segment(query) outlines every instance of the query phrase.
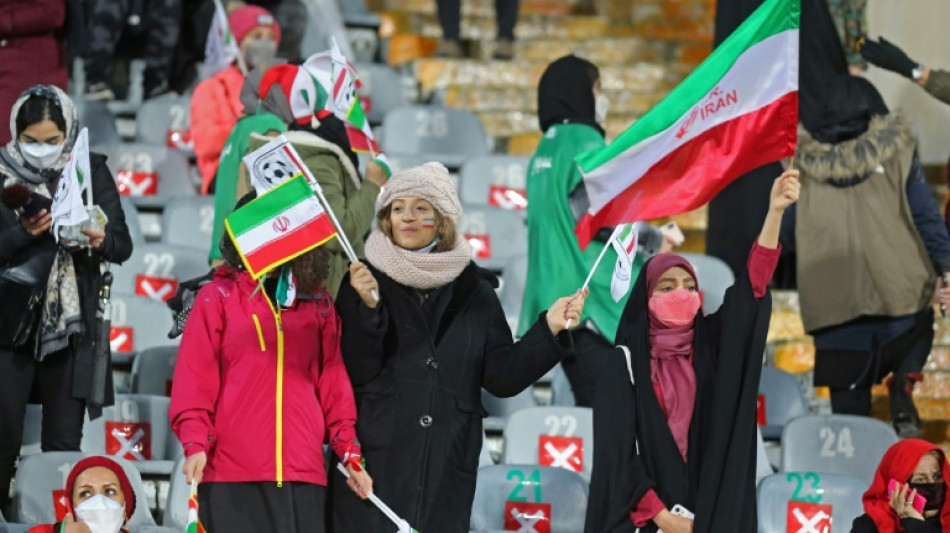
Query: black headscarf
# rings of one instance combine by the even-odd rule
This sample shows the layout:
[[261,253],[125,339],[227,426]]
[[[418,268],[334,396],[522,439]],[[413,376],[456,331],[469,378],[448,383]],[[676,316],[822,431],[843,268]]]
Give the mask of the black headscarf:
[[[623,352],[615,348],[598,355],[605,358],[594,407],[594,461],[585,533],[634,532],[629,513],[651,487],[668,508],[679,503],[695,514],[695,531],[710,533],[755,533],[757,516],[755,499],[756,443],[755,404],[771,308],[770,295],[756,301],[747,275],[744,271],[728,291],[721,309],[709,316],[696,315],[693,360],[697,383],[696,406],[690,428],[688,458],[683,461],[653,388],[651,380],[647,273],[649,262],[642,269],[621,318],[616,341],[631,350],[633,386]],[[640,531],[655,532],[657,528],[651,523]]]
[[827,79],[822,92],[824,96],[819,114],[811,119],[810,123],[803,123],[807,130],[818,142],[835,144],[856,138],[866,131],[872,116],[887,114],[889,111],[882,97],[872,83],[863,77],[841,74]]
[[600,77],[599,69],[591,62],[569,54],[548,65],[540,80],[538,88],[538,111],[540,126],[543,133],[552,125],[562,123],[575,123],[588,125],[598,130],[603,137],[604,131],[601,125],[597,123],[595,116],[595,99],[593,93],[593,86]]

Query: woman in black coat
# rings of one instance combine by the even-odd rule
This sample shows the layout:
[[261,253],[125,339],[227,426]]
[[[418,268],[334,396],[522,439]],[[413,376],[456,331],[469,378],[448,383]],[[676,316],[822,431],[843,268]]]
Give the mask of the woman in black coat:
[[[100,415],[102,407],[113,403],[109,364],[96,357],[95,342],[100,327],[96,315],[101,279],[101,262],[121,263],[131,255],[132,244],[114,181],[101,154],[90,154],[93,200],[109,219],[103,231],[86,230],[90,248],[68,249],[57,243],[51,232],[50,197],[80,130],[74,105],[63,91],[50,85],[37,85],[24,92],[13,107],[11,119],[12,141],[0,151],[0,183],[4,205],[0,205],[0,276],[29,257],[39,262],[36,277],[48,280],[43,303],[36,312],[37,322],[29,339],[14,346],[9,339],[0,339],[0,507],[4,506],[23,435],[26,402],[37,399],[43,404],[42,451],[80,450],[84,409],[93,417]],[[19,309],[12,309],[6,287],[0,290],[0,300],[8,304],[2,313],[3,327],[20,320]],[[106,381],[93,386],[93,373],[97,364],[107,366]]]
[[[572,350],[573,345],[564,323],[579,320],[585,297],[560,298],[516,344],[494,290],[497,282],[494,276],[472,263],[470,246],[455,230],[462,210],[447,170],[439,163],[430,163],[394,174],[381,195],[377,227],[366,242],[367,265],[353,264],[339,291],[337,305],[343,323],[342,346],[344,360],[356,394],[358,413],[357,431],[369,472],[373,472],[375,493],[414,528],[422,532],[467,533],[483,436],[481,419],[487,415],[479,400],[482,386],[500,398],[514,396],[532,384]],[[369,504],[347,494],[340,475],[331,477],[335,533],[392,531],[393,525]]]

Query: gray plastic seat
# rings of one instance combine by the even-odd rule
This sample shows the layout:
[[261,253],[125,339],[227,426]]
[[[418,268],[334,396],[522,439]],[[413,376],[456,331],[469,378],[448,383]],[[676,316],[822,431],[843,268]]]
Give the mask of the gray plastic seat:
[[121,140],[117,130],[115,117],[104,102],[98,101],[87,101],[81,98],[74,99],[80,126],[88,128],[90,146],[106,146],[119,144]]
[[769,461],[769,460],[761,432],[757,430],[756,441],[757,439],[756,466],[756,484],[766,477],[775,473]]
[[114,278],[113,291],[136,295],[161,301],[165,301],[174,296],[178,283],[204,275],[209,271],[207,260],[207,251],[185,246],[176,246],[160,243],[146,243],[135,247],[131,257],[120,266],[112,266]]
[[[786,533],[786,531],[797,531],[799,527],[809,525],[815,529],[804,528],[804,531],[826,531],[818,526],[824,522],[817,515],[823,512],[824,516],[831,515],[831,531],[849,531],[853,520],[864,513],[862,496],[869,486],[860,479],[845,475],[809,472],[782,472],[767,477],[761,481],[757,491],[759,533]],[[797,529],[787,529],[788,524],[795,524]],[[830,514],[825,506],[831,506]]]
[[136,205],[132,201],[129,197],[124,196],[120,198],[120,203],[125,217],[125,221],[129,231],[134,247],[145,243],[145,238],[142,231],[141,223]]
[[880,461],[887,449],[899,440],[891,425],[872,418],[849,415],[810,415],[791,420],[786,424],[782,438],[782,471],[808,471],[849,475],[863,480],[869,486]]
[[150,208],[162,208],[172,197],[196,195],[196,190],[192,183],[187,157],[181,151],[161,146],[139,143],[124,143],[93,149],[108,156],[107,164],[119,187],[120,194],[130,197],[136,206]]
[[113,364],[128,364],[132,362],[137,352],[151,347],[177,345],[177,340],[168,339],[167,334],[171,328],[173,321],[171,312],[163,303],[159,301],[119,292],[113,292],[111,300],[112,316],[110,337]]
[[[53,492],[64,488],[68,474],[77,462],[88,455],[80,452],[48,452],[24,458],[18,469],[12,506],[15,514],[14,518],[19,522],[33,524],[47,524],[54,523],[56,518],[54,505]],[[148,499],[138,470],[127,461],[113,457],[123,468],[131,484],[137,500],[136,509],[129,521],[127,528],[133,533],[160,532],[170,532],[175,530],[164,528],[158,528],[147,506]]]
[[426,154],[450,168],[460,168],[467,159],[488,154],[489,150],[485,131],[478,116],[470,111],[427,105],[417,105],[398,108],[390,111],[385,116],[383,122],[383,147],[387,154]]
[[479,468],[486,466],[494,465],[494,461],[491,456],[487,443],[487,438],[483,431],[483,438],[482,445],[479,456]]
[[162,396],[169,396],[178,350],[178,346],[162,346],[145,349],[137,354],[132,365],[131,388],[132,393]]
[[473,258],[479,265],[492,271],[501,272],[509,261],[523,255],[527,248],[527,229],[523,218],[516,213],[483,206],[463,205],[463,215],[459,225],[459,232],[466,237],[472,247]]
[[182,150],[189,154],[193,153],[193,149],[187,142],[185,138],[189,134],[190,126],[190,110],[191,102],[189,96],[175,96],[169,95],[145,101],[136,114],[136,142],[159,146],[165,146]]
[[523,254],[509,259],[502,271],[502,277],[503,283],[501,289],[500,298],[502,306],[509,324],[513,332],[517,331],[521,313],[528,269],[528,256]]
[[703,309],[707,315],[715,312],[721,306],[726,290],[735,283],[735,277],[728,265],[720,259],[709,255],[689,253],[679,254],[689,261],[695,269],[699,286],[704,295]]
[[37,404],[27,404],[24,422],[23,436],[20,449],[20,455],[23,456],[42,453],[41,446],[42,424],[42,406]]
[[162,218],[162,242],[171,245],[186,246],[199,249],[206,254],[210,245],[214,221],[214,196],[190,196],[173,198],[165,207]]
[[763,367],[759,384],[759,393],[765,396],[766,419],[764,425],[760,427],[764,439],[771,440],[780,440],[785,425],[791,419],[809,414],[809,410],[798,379],[793,375],[773,367]]
[[486,430],[495,431],[503,431],[505,427],[508,417],[519,410],[538,406],[531,387],[529,387],[513,397],[505,398],[499,398],[482,389],[481,394],[481,400],[482,404],[489,416],[483,420],[483,426]]
[[525,217],[527,204],[526,181],[529,157],[505,155],[489,155],[469,159],[463,165],[460,172],[460,198],[463,204],[493,206],[497,208],[515,211]]
[[[552,466],[572,469],[582,475],[585,479],[589,479],[592,469],[594,439],[592,417],[592,409],[579,407],[536,407],[517,411],[509,416],[504,433],[505,442],[502,463],[507,464],[546,464],[550,460]],[[542,443],[543,437],[579,439],[579,442]],[[583,464],[577,464],[577,459],[581,460]]]
[[184,531],[187,525],[188,519],[188,504],[191,494],[191,487],[182,471],[185,461],[185,457],[181,457],[176,462],[171,472],[169,487],[164,513],[162,519],[162,525],[180,531]]
[[173,464],[183,453],[177,439],[171,431],[168,416],[170,401],[168,397],[134,394],[117,394],[115,400],[115,405],[104,409],[102,416],[94,420],[85,419],[81,449],[85,453],[117,456],[129,461],[143,474],[168,476],[172,471]]
[[[561,469],[534,465],[498,465],[479,468],[469,529],[479,533],[504,530],[515,531],[535,531],[530,525],[544,519],[549,520],[551,533],[575,533],[583,530],[587,506],[588,490],[587,482],[578,474]],[[506,521],[511,525],[520,527],[506,527]]]
[[402,81],[400,75],[389,66],[374,63],[355,64],[362,86],[359,92],[361,101],[370,108],[366,115],[371,124],[376,125],[381,124],[386,114],[390,111],[407,105],[408,101],[402,89]]
[[552,395],[552,405],[556,406],[575,407],[576,403],[572,388],[567,376],[561,364],[555,366],[551,383]]

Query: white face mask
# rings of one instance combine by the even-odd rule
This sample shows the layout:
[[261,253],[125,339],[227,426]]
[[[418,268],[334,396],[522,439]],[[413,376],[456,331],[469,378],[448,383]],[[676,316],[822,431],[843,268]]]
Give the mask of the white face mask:
[[595,95],[595,119],[599,124],[603,125],[605,122],[609,108],[610,102],[608,97],[602,93]]
[[42,143],[19,143],[20,150],[25,160],[33,166],[39,169],[46,169],[52,167],[59,158],[65,145],[54,145]]
[[75,508],[77,520],[85,524],[94,533],[118,533],[125,522],[125,508],[117,502],[101,494],[93,497],[81,503]]

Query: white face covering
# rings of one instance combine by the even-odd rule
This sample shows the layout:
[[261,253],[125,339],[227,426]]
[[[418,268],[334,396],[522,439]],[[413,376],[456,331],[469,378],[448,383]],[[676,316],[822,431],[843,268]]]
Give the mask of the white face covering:
[[597,123],[602,125],[604,124],[608,113],[610,102],[608,97],[602,93],[595,95],[595,119]]
[[125,508],[117,502],[101,494],[92,497],[78,505],[75,509],[77,520],[85,524],[94,533],[118,533],[125,522]]
[[278,47],[275,40],[268,38],[263,38],[245,44],[245,51],[244,55],[248,68],[252,68],[273,62],[277,52]]
[[63,150],[64,144],[54,145],[42,143],[19,143],[20,151],[26,161],[38,169],[45,169],[54,165],[59,158]]

